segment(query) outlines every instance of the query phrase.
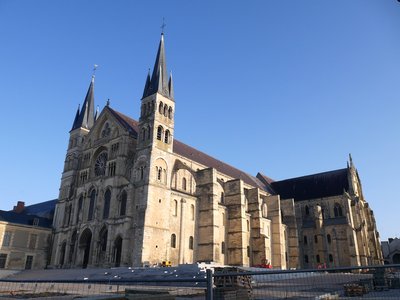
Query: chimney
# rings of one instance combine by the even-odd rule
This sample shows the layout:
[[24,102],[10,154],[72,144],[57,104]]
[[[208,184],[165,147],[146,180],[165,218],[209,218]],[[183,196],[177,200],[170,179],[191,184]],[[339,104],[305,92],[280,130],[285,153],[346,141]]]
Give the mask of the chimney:
[[393,238],[388,238],[389,243],[392,243],[393,242]]
[[16,206],[14,206],[13,211],[17,213],[20,213],[24,211],[25,207],[25,202],[23,201],[18,201]]

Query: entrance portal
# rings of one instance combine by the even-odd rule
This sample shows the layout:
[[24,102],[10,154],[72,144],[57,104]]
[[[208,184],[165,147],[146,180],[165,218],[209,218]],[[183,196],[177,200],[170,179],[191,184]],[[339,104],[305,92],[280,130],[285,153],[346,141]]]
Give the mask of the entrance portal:
[[114,244],[114,258],[115,266],[118,267],[119,267],[121,262],[122,244],[122,238],[119,236],[115,239]]
[[83,257],[82,268],[86,268],[89,262],[90,254],[91,242],[92,236],[92,232],[87,227],[82,233],[79,242],[79,247],[81,251],[82,249],[84,253]]

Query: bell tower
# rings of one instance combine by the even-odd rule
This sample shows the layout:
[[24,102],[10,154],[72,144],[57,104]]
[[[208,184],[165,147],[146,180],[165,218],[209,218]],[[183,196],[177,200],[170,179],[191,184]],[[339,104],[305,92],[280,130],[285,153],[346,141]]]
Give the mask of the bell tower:
[[168,77],[167,73],[164,43],[164,36],[162,33],[152,74],[148,73],[141,102],[141,112],[139,120],[139,126],[138,149],[152,146],[168,152],[172,152],[173,139],[174,133],[174,116],[175,108],[174,93],[172,75]]

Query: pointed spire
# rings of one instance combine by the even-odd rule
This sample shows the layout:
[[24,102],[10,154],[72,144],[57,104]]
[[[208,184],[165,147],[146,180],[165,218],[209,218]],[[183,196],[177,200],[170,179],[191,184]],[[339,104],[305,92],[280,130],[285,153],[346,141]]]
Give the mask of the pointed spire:
[[147,95],[148,90],[151,82],[150,79],[150,70],[149,68],[146,80],[145,87],[144,89],[142,98],[145,98]]
[[94,76],[93,74],[90,85],[87,92],[79,117],[74,124],[72,130],[82,127],[90,130],[93,127],[94,123]]
[[79,110],[80,112],[80,104],[78,104],[78,108],[74,119],[73,125],[71,130],[75,129],[76,128],[80,113]]
[[164,42],[164,34],[162,33],[154,66],[152,75],[149,83],[147,87],[148,80],[146,80],[146,84],[143,95],[143,98],[155,93],[159,93],[166,97],[170,98],[170,92],[168,84],[167,70],[166,65],[165,51]]
[[169,93],[170,97],[168,98],[174,99],[174,94],[173,81],[172,72],[170,72],[169,83],[168,82]]

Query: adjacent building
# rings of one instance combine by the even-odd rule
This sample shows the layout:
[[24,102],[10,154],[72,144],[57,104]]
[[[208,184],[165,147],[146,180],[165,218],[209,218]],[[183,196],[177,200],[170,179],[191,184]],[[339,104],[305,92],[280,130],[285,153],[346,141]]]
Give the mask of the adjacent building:
[[152,74],[147,75],[142,99],[139,119],[135,120],[112,108],[108,103],[100,113],[94,111],[94,75],[91,81],[82,108],[77,110],[71,131],[55,214],[51,265],[59,267],[116,266],[139,266],[145,263],[156,264],[168,259],[174,264],[211,261],[232,265],[249,266],[269,262],[276,268],[311,268],[318,264],[341,265],[361,265],[382,263],[380,246],[372,211],[363,197],[357,172],[352,162],[346,169],[276,182],[261,173],[254,176],[227,164],[177,140],[174,133],[175,117],[175,100],[172,76],[167,73],[164,39],[162,34]]
[[396,238],[389,238],[388,241],[384,241],[381,243],[383,256],[384,258],[384,263],[387,264],[400,264],[400,239]]
[[[19,201],[12,211],[4,211],[0,210],[0,269],[11,269],[15,270],[30,269],[43,269],[48,265],[51,247],[52,229],[52,218],[54,211],[56,200],[53,200],[25,207],[24,202]],[[31,214],[34,212],[38,214]]]

